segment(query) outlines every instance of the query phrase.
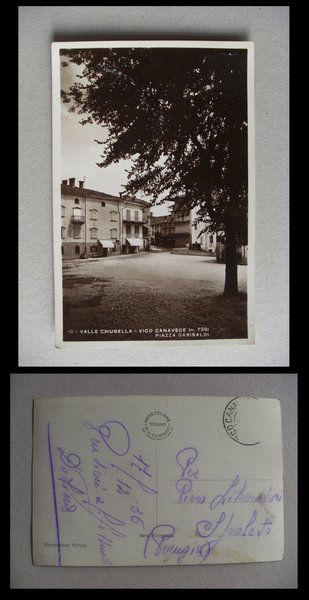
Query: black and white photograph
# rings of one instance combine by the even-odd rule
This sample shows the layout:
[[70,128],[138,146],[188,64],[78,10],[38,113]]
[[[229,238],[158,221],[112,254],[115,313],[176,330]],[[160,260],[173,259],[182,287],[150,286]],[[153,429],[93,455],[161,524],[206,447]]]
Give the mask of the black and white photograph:
[[93,344],[141,342],[180,344],[254,344],[254,139],[253,42],[133,42],[57,42],[52,44],[53,90],[53,191],[56,343],[57,347],[84,342]]

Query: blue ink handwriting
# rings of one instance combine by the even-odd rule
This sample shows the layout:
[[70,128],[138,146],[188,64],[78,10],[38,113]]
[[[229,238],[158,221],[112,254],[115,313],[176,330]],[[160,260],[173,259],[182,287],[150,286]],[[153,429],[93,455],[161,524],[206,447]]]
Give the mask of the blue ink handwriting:
[[89,496],[87,484],[83,475],[81,467],[81,458],[75,453],[66,454],[62,448],[57,447],[58,454],[61,462],[61,471],[63,474],[58,479],[61,483],[62,487],[65,491],[63,495],[61,508],[63,512],[68,512],[72,513],[76,511],[77,506],[75,502],[71,501],[75,499],[75,494],[85,496],[89,501]]
[[[125,426],[121,422],[114,420],[109,420],[98,426],[95,426],[85,421],[81,421],[85,428],[95,431],[99,434],[101,439],[110,451],[114,454],[118,456],[122,456],[126,455],[129,450],[130,446],[130,437],[128,431]],[[96,444],[93,444],[93,448],[96,449]]]
[[143,553],[146,560],[149,556],[172,555],[178,555],[177,562],[179,565],[184,561],[187,556],[195,556],[200,564],[206,561],[212,548],[209,542],[182,545],[178,545],[175,543],[170,543],[170,539],[174,537],[177,529],[172,525],[168,524],[161,524],[154,527],[146,538]]
[[199,495],[189,494],[193,487],[191,479],[182,478],[184,479],[179,479],[176,483],[176,488],[178,493],[178,497],[177,502],[180,503],[197,503],[199,504],[207,502],[206,495]]
[[140,480],[117,465],[111,463],[111,467],[117,469],[123,473],[128,477],[132,479],[139,485],[141,489],[147,493],[152,494],[157,494],[156,490],[148,486]]
[[129,495],[133,488],[132,486],[131,486],[127,483],[117,478],[117,483],[116,490],[118,494],[123,495],[121,494]]
[[[143,529],[144,527],[144,522],[141,517],[144,514],[144,512],[140,510],[141,509],[137,506],[138,504],[137,500],[136,503],[137,504],[130,506],[130,510],[133,514],[130,518],[131,522],[135,524],[138,524],[142,526]],[[142,515],[141,516],[137,516],[140,515]]]
[[131,467],[135,467],[139,470],[138,471],[143,473],[147,476],[151,478],[152,476],[150,472],[148,472],[148,469],[150,469],[150,465],[144,461],[141,455],[141,454],[138,456],[134,454],[133,453],[133,457],[136,459],[137,463],[133,462],[129,463]]
[[195,462],[198,456],[198,452],[196,448],[192,447],[185,447],[178,452],[176,456],[176,461],[179,466],[181,470],[181,478],[192,479],[198,479],[199,470],[195,470],[195,471],[191,469],[191,465]]
[[[249,520],[242,525],[236,527],[232,524],[234,520],[234,512],[228,518],[225,512],[221,512],[219,518],[212,520],[202,520],[197,522],[195,529],[197,535],[203,538],[213,538],[215,533],[218,542],[225,536],[229,536],[258,537],[271,534],[272,532],[271,527],[273,522],[267,517],[262,523],[256,523],[258,519],[258,511],[254,510]],[[227,519],[228,521],[226,526]]]
[[262,492],[258,494],[245,493],[248,484],[247,480],[241,481],[237,474],[232,482],[224,492],[217,495],[211,500],[210,505],[211,510],[228,503],[247,503],[251,502],[270,503],[275,502],[279,503],[282,499],[282,493],[272,493],[272,486],[268,489],[267,493]]

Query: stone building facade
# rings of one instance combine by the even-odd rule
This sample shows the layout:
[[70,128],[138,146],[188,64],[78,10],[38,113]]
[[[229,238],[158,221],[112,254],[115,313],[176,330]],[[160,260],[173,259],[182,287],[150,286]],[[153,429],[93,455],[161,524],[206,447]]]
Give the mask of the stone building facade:
[[164,247],[181,248],[189,248],[196,247],[214,254],[216,253],[216,233],[212,234],[207,232],[202,232],[206,224],[199,222],[195,224],[197,209],[193,209],[186,213],[181,210],[177,201],[172,205],[170,215],[158,216],[151,216],[151,238],[152,244]]
[[[197,216],[198,206],[187,212],[183,207],[184,198],[174,199],[174,203],[170,210],[170,214],[158,217],[151,216],[151,243],[160,246],[165,247],[195,249],[202,250],[216,257],[218,262],[225,263],[225,237],[223,231],[212,232],[204,231],[207,224],[207,218],[205,222],[197,221]],[[237,260],[239,264],[247,264],[248,246],[240,245],[237,250]]]
[[144,200],[122,195],[118,197],[84,187],[84,181],[79,181],[78,187],[75,183],[75,177],[68,180],[63,180],[61,184],[61,229],[62,257],[65,259],[108,256],[112,254],[135,253],[142,251],[149,250],[150,244],[150,204]]

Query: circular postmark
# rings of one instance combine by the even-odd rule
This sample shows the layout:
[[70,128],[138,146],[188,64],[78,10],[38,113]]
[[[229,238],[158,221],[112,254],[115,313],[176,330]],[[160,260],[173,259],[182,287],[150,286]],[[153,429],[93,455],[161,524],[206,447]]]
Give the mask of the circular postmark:
[[155,410],[148,414],[145,419],[144,422],[143,432],[150,438],[154,440],[160,440],[165,438],[169,436],[173,429],[170,417],[165,413],[159,410]]
[[247,446],[252,446],[260,443],[257,439],[258,432],[260,429],[260,417],[259,412],[258,399],[253,397],[234,397],[226,406],[223,415],[223,425],[227,434],[228,434],[231,439],[240,444]]

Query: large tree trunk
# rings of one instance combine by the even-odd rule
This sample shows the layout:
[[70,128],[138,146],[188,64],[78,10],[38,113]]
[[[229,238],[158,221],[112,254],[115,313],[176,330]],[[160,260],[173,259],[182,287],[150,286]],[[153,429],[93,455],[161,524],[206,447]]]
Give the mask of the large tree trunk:
[[237,267],[237,250],[236,235],[234,227],[231,225],[226,228],[225,255],[226,264],[225,273],[225,278],[224,297],[233,297],[237,296],[238,292]]

